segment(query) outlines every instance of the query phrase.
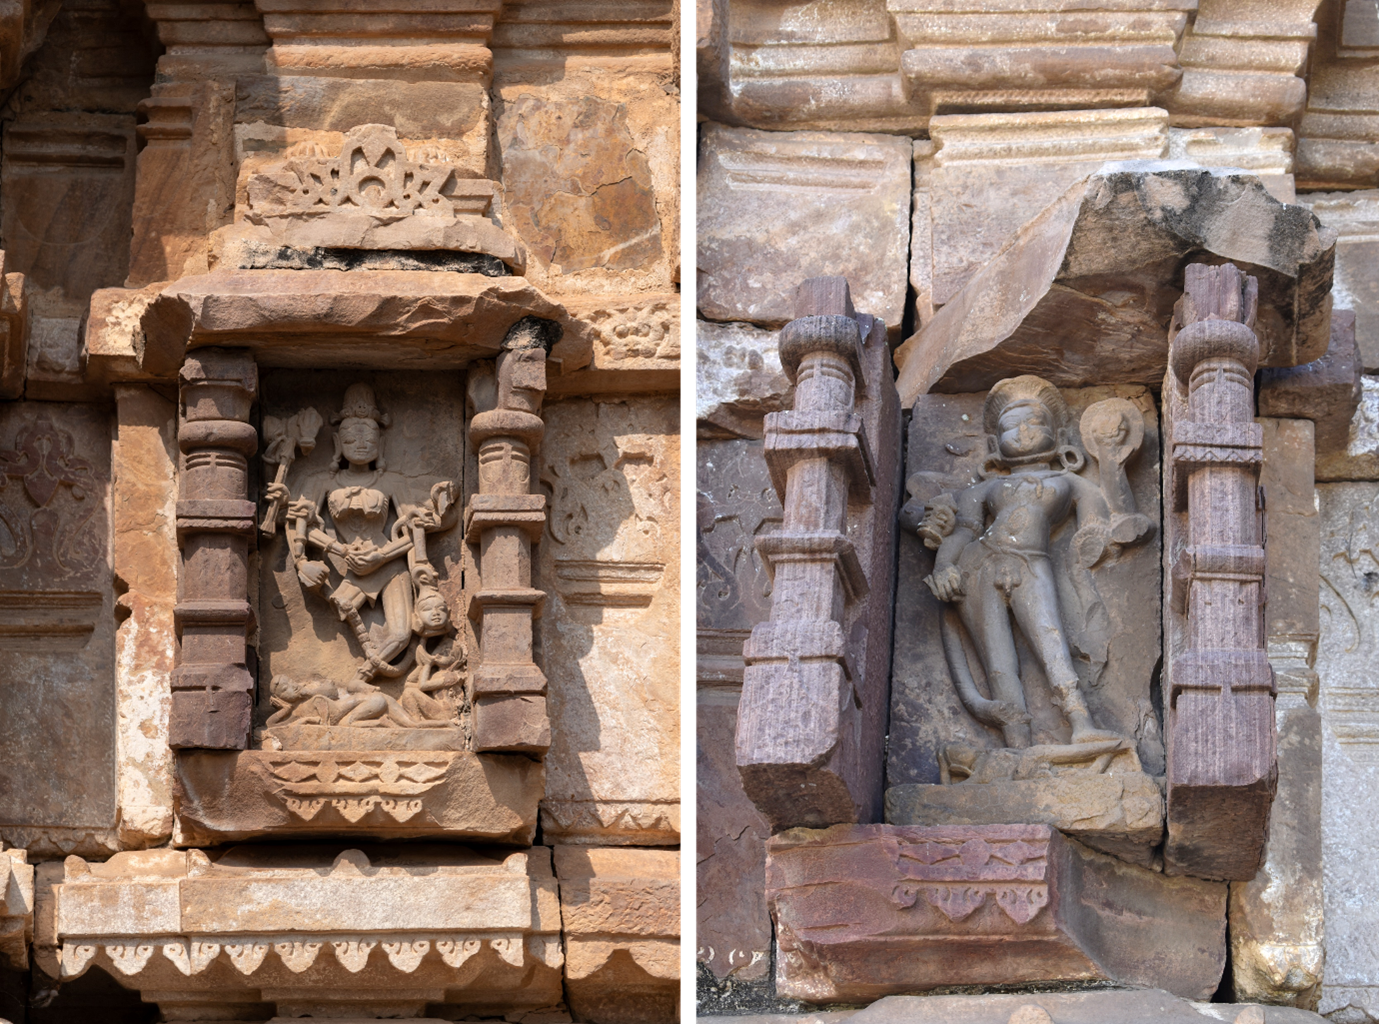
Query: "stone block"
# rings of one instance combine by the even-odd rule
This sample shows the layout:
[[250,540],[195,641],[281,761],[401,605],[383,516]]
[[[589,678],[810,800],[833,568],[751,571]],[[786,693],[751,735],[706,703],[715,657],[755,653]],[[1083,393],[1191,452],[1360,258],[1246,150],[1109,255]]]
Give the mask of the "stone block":
[[658,1024],[676,1017],[679,991],[680,884],[678,852],[639,849],[555,846],[554,852],[555,872],[559,881],[565,952],[565,989],[571,1011],[581,1019],[603,1024]]
[[0,494],[0,533],[6,553],[0,561],[0,644],[8,682],[0,691],[0,744],[11,767],[0,787],[0,837],[40,858],[76,850],[92,856],[113,852],[117,819],[117,737],[115,678],[115,598],[110,563],[111,455],[109,414],[98,406],[13,401],[0,406],[0,470],[7,482]]
[[[882,319],[891,332],[897,332],[904,317],[909,243],[912,145],[906,140],[882,135],[764,132],[706,124],[701,131],[701,155],[698,183],[698,309],[702,318],[718,321],[743,321],[777,328],[793,317],[795,290],[801,280],[826,274],[847,277],[856,307]],[[859,237],[873,240],[867,245],[849,244]]]
[[[1260,280],[1261,366],[1293,366],[1322,357],[1330,343],[1330,290],[1333,240],[1304,208],[1279,203],[1255,176],[1210,169],[1184,169],[1174,164],[1131,163],[1107,167],[1073,185],[1019,232],[1015,239],[976,273],[920,330],[897,349],[898,389],[904,406],[930,391],[959,393],[987,388],[1005,376],[1035,371],[1059,386],[1128,383],[1158,386],[1167,362],[1167,328],[1186,260],[1202,249],[1241,265]],[[1057,338],[1058,360],[1051,360],[1049,338]]]
[[780,995],[816,1003],[865,1002],[893,993],[959,985],[1015,985],[1042,982],[1113,981],[1126,986],[1162,987],[1186,998],[1207,999],[1217,987],[1225,961],[1226,885],[1159,874],[1089,850],[1045,825],[960,826],[933,828],[867,825],[783,832],[768,843],[767,892],[778,934],[777,990]]
[[851,1015],[861,1024],[1046,1024],[1050,1021],[1066,1024],[1202,1024],[1215,1020],[1242,1024],[1319,1024],[1324,1019],[1313,1013],[1286,1007],[1253,1004],[1188,1001],[1157,988],[1137,991],[1101,991],[929,996],[888,996]]
[[1319,451],[1334,452],[1345,448],[1349,440],[1350,426],[1361,397],[1362,361],[1355,334],[1355,314],[1351,309],[1335,309],[1332,314],[1332,340],[1325,355],[1318,360],[1295,367],[1263,370],[1257,399],[1260,416],[1306,419],[1316,424],[1315,442]]
[[678,391],[680,386],[680,295],[655,293],[618,296],[570,296],[562,299],[571,316],[591,327],[592,345],[587,357],[564,358],[548,367],[547,395],[551,398],[579,394],[615,394]]
[[551,350],[554,358],[592,349],[589,327],[570,317],[564,307],[545,297],[522,278],[432,271],[260,270],[219,270],[207,275],[184,278],[168,286],[140,319],[149,344],[172,349],[216,345],[242,346],[271,366],[304,367],[363,364],[379,369],[455,369],[477,358],[492,358],[510,327],[528,315],[561,323],[564,334]]
[[793,386],[781,366],[778,345],[778,332],[744,323],[719,323],[699,319],[696,323],[696,418],[702,423],[737,436],[764,438],[763,417],[769,413],[791,408],[793,404]]
[[696,957],[719,981],[731,978],[744,983],[761,982],[768,977],[771,954],[772,932],[764,895],[765,843],[771,828],[743,791],[733,756],[738,692],[732,687],[705,687],[698,696],[697,795],[698,831],[696,901],[697,916]]
[[0,845],[0,956],[7,968],[24,973],[29,969],[29,946],[33,938],[34,918],[34,867],[28,863],[26,850]]
[[472,851],[466,848],[411,845],[341,850],[337,847],[231,847],[213,862],[200,850],[120,854],[100,865],[70,857],[52,896],[53,931],[64,979],[76,978],[94,964],[159,1006],[168,1019],[200,1019],[238,1005],[252,1012],[263,1004],[285,1016],[420,1016],[428,1004],[460,1002],[473,1014],[505,1013],[551,1006],[561,999],[558,889],[545,848],[503,854]]
[[1379,190],[1359,189],[1354,191],[1305,193],[1299,197],[1298,203],[1310,209],[1324,227],[1337,232],[1333,290],[1333,301],[1336,308],[1353,310],[1355,317],[1355,339],[1360,351],[1360,360],[1365,372],[1379,372],[1379,272],[1375,269],[1379,262]]
[[[1088,110],[1030,113],[939,115],[929,121],[933,152],[916,148],[916,192],[927,192],[932,303],[936,308],[952,300],[968,279],[1010,243],[1021,229],[1074,185],[1108,161],[1161,159],[1168,149],[1168,112],[1153,107],[1136,109]],[[922,244],[917,233],[913,245]]]
[[[606,69],[617,48],[590,68],[579,68],[560,63],[562,74],[546,76],[537,89],[529,76],[499,70],[493,91],[496,143],[504,187],[503,220],[529,250],[528,277],[537,288],[557,293],[671,292],[678,278],[679,220],[679,96],[667,90],[655,64],[665,62],[665,53],[648,52],[643,67],[624,67],[611,75]],[[561,11],[591,11],[590,5],[514,6],[513,11],[543,12],[557,22]],[[645,28],[659,40],[667,35],[660,26],[639,26],[627,4],[629,20],[621,29]],[[570,26],[575,36],[596,44],[598,27]],[[640,11],[664,16],[663,2]]]
[[307,750],[182,753],[177,760],[176,806],[179,846],[211,846],[226,842],[271,838],[309,838],[350,834],[366,841],[430,837],[475,842],[529,844],[534,836],[538,803],[543,791],[544,773],[540,763],[519,755],[413,749],[362,752]]
[[1315,1009],[1325,957],[1323,942],[1323,868],[1321,843],[1322,777],[1322,725],[1317,707],[1318,677],[1314,668],[1319,630],[1320,519],[1312,473],[1312,425],[1308,420],[1262,419],[1264,442],[1260,485],[1263,491],[1267,533],[1275,542],[1266,546],[1265,642],[1278,689],[1275,708],[1279,784],[1271,810],[1263,865],[1254,879],[1231,883],[1230,922],[1232,981],[1235,998]]
[[175,614],[178,568],[176,526],[178,455],[174,439],[177,411],[175,403],[146,385],[115,385],[117,430],[112,449],[113,568],[124,589],[116,601],[121,618],[115,634],[118,741],[117,745],[121,844],[130,847],[165,843],[172,830],[172,759],[169,742],[170,682],[177,655]]
[[678,404],[674,398],[649,396],[598,401],[575,397],[546,404],[547,431],[540,453],[539,480],[550,496],[547,529],[537,552],[536,573],[550,596],[536,627],[548,680],[552,732],[541,826],[546,841],[563,844],[676,845],[679,834],[679,661],[675,646],[679,631],[679,479]]
[[1379,485],[1370,482],[1322,483],[1317,488],[1320,511],[1321,632],[1315,665],[1321,687],[1317,705],[1321,716],[1321,847],[1326,961],[1317,1011],[1326,1014],[1346,1013],[1355,1020],[1379,1016],[1379,881],[1372,867],[1372,852],[1379,843],[1379,824],[1370,809],[1379,786],[1379,690],[1372,667],[1379,658],[1379,639],[1370,609],[1379,579],[1379,545],[1374,538],[1379,525]]

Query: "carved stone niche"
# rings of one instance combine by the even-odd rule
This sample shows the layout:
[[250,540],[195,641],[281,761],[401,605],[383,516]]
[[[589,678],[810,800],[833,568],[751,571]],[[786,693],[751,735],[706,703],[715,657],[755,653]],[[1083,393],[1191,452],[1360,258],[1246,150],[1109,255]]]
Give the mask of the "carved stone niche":
[[53,918],[39,929],[57,944],[62,980],[72,980],[96,965],[161,1008],[164,1020],[262,1020],[272,1017],[425,1017],[428,1006],[459,1003],[470,1013],[497,1015],[552,1005],[561,999],[560,907],[548,849],[487,853],[460,846],[407,845],[360,849],[234,846],[216,853],[214,861],[200,850],[121,853],[101,864],[70,857],[50,903]]
[[907,502],[902,510],[895,628],[886,820],[897,825],[990,825],[1023,821],[1053,825],[1095,849],[1149,866],[1163,837],[1165,752],[1153,691],[1160,652],[1159,427],[1153,396],[1145,388],[1124,386],[1059,390],[1039,377],[1006,378],[986,394],[924,395],[914,405],[907,456]]
[[527,459],[545,427],[539,415],[547,355],[539,322],[522,322],[509,335],[499,359],[452,372],[267,369],[261,383],[257,438],[262,475],[255,594],[258,683],[248,750],[179,752],[177,808],[180,844],[199,845],[263,836],[452,837],[530,843],[545,775],[537,756],[549,745],[544,676],[532,660],[531,616],[544,595],[531,587],[531,545],[545,525],[544,496],[531,493]]

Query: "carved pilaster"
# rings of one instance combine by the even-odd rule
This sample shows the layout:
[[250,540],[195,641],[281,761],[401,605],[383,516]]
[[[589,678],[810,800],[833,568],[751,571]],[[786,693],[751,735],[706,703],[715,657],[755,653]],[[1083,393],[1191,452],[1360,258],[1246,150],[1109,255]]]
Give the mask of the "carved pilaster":
[[254,503],[248,499],[248,459],[258,448],[258,434],[248,417],[257,389],[257,365],[247,352],[207,348],[190,355],[180,371],[181,399],[178,439],[182,455],[181,488],[177,509],[177,526],[181,556],[180,593],[175,612],[180,641],[180,661],[172,676],[170,744],[173,748],[246,749],[255,684],[246,662],[246,639],[254,618],[248,599],[248,551],[254,536]]
[[1250,879],[1259,868],[1276,781],[1273,674],[1265,650],[1262,618],[1264,553],[1258,496],[1263,437],[1254,417],[1253,376],[1260,352],[1254,329],[1259,284],[1230,264],[1217,267],[1196,264],[1186,267],[1185,292],[1175,312],[1176,335],[1170,340],[1170,377],[1164,389],[1169,441],[1168,490],[1175,517],[1170,517],[1167,555],[1172,580],[1167,687],[1168,781],[1166,867],[1168,872],[1226,879]]
[[847,608],[868,594],[867,576],[846,527],[849,501],[868,503],[875,480],[862,418],[856,411],[857,398],[865,388],[863,343],[877,322],[854,312],[845,278],[808,279],[799,289],[796,306],[801,316],[786,325],[780,336],[781,362],[796,388],[794,409],[766,416],[765,457],[785,512],[782,528],[756,541],[775,578],[770,620],[756,625],[743,648],[745,671],[736,738],[736,756],[745,791],[776,827],[819,825],[858,820],[860,795],[851,792],[843,766],[857,711],[858,670],[845,626]]
[[496,381],[488,380],[491,394],[469,424],[470,439],[478,452],[479,484],[464,513],[465,539],[479,550],[480,588],[473,596],[469,614],[475,621],[480,641],[479,664],[473,675],[474,750],[479,751],[521,751],[540,754],[550,746],[550,729],[546,709],[546,677],[533,660],[532,623],[546,594],[532,587],[532,544],[539,541],[545,522],[545,495],[531,493],[531,460],[545,430],[540,411],[546,387],[546,351],[543,341],[543,323],[526,318],[510,330],[496,364]]

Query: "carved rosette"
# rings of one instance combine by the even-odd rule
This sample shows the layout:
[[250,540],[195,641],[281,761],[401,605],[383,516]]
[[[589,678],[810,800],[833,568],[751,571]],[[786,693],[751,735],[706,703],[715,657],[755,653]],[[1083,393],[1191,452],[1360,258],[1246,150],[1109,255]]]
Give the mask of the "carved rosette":
[[254,683],[246,661],[246,642],[254,617],[248,598],[248,555],[254,536],[255,504],[248,498],[248,459],[258,448],[258,433],[248,417],[257,389],[257,367],[249,352],[207,348],[189,356],[180,371],[181,401],[177,441],[182,453],[181,490],[177,508],[177,530],[182,558],[180,597],[174,612],[181,643],[179,664],[173,673],[169,744],[174,748],[246,749],[250,730]]
[[777,828],[858,820],[857,801],[835,762],[853,728],[855,676],[843,624],[847,607],[867,595],[868,581],[845,526],[849,501],[870,502],[874,476],[862,419],[854,410],[859,391],[864,388],[862,346],[876,321],[854,313],[844,278],[816,278],[802,284],[798,297],[802,316],[786,325],[780,336],[781,362],[796,388],[794,409],[766,416],[765,458],[785,511],[782,529],[759,538],[756,545],[775,577],[770,619],[755,626],[743,649],[745,670],[736,741],[737,763],[746,793]]
[[1265,560],[1258,493],[1264,435],[1255,420],[1253,378],[1260,352],[1254,328],[1258,296],[1258,282],[1229,264],[1217,267],[1195,264],[1186,267],[1185,293],[1176,312],[1165,401],[1169,431],[1169,492],[1174,512],[1185,515],[1186,530],[1176,529],[1169,552],[1174,610],[1186,619],[1185,642],[1170,660],[1168,695],[1168,839],[1164,858],[1168,871],[1224,879],[1250,879],[1259,868],[1276,781],[1274,679],[1265,649],[1262,611]]
[[493,408],[479,410],[470,421],[469,436],[478,454],[478,489],[464,511],[465,540],[479,550],[480,587],[471,600],[469,615],[475,621],[480,643],[479,663],[473,674],[474,750],[543,753],[550,745],[550,728],[546,708],[546,677],[533,660],[533,619],[539,612],[546,593],[532,587],[532,545],[540,540],[546,517],[544,495],[531,493],[531,463],[546,427],[539,414],[546,387],[546,352],[539,327],[524,321],[512,327],[496,362],[496,395]]

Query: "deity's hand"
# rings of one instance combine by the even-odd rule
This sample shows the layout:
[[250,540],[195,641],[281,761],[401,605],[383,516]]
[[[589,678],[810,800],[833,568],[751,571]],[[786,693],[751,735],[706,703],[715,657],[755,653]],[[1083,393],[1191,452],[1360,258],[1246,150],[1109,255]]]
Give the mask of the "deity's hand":
[[965,594],[965,574],[955,566],[948,566],[923,579],[937,599],[950,603],[955,602]]
[[[312,519],[316,513],[316,504],[309,498],[299,498],[290,502],[288,506],[288,519]],[[282,486],[285,495],[287,488],[283,485],[269,485],[273,486]]]
[[1072,550],[1077,564],[1088,569],[1096,565],[1106,554],[1109,546],[1112,546],[1112,535],[1110,526],[1103,522],[1089,522],[1079,528],[1072,539]]
[[345,549],[344,556],[346,563],[350,570],[360,575],[365,575],[375,570],[386,561],[378,547],[371,542],[361,540],[356,542]]
[[956,525],[956,509],[948,502],[938,502],[927,507],[924,518],[918,528],[918,534],[929,550],[937,550],[943,539],[952,534]]
[[1147,516],[1139,513],[1113,514],[1110,529],[1111,537],[1117,544],[1125,546],[1132,545],[1144,539],[1153,531],[1154,525]]
[[324,562],[318,561],[302,561],[298,566],[298,577],[303,587],[310,590],[317,590],[324,586],[328,579],[328,568]]
[[274,482],[269,482],[265,488],[265,497],[268,502],[274,504],[287,502],[291,496],[288,488],[285,484]]

